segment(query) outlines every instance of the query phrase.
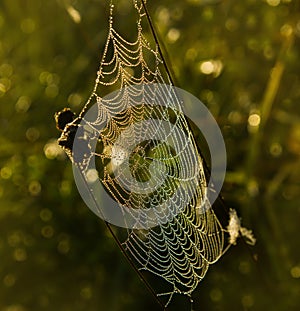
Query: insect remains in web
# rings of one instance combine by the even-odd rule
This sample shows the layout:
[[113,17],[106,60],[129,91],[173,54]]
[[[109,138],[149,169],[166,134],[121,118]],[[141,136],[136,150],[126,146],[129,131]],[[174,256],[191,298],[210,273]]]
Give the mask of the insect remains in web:
[[[62,132],[60,137],[58,140],[58,146],[62,147],[73,163],[81,163],[81,165],[87,165],[92,155],[91,149],[87,137],[85,137],[85,132],[81,123],[82,119],[81,117],[76,117],[76,113],[72,112],[70,108],[64,108],[62,111],[55,113],[54,117],[55,119],[57,129]],[[76,135],[81,139],[81,148],[77,148],[74,152],[73,146]]]
[[245,240],[247,244],[252,245],[252,246],[256,244],[256,239],[253,234],[252,230],[250,230],[246,228],[241,226],[241,221],[237,214],[236,210],[232,209],[230,209],[229,214],[229,223],[227,227],[227,228],[229,235],[229,243],[232,245],[236,245],[238,236],[239,237],[243,237]]

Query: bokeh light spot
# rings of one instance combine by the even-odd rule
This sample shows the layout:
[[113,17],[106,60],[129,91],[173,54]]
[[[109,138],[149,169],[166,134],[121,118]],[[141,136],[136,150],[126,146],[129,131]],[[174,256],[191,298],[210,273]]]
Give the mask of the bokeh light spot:
[[18,249],[15,249],[13,254],[15,261],[19,262],[23,262],[24,261],[27,259],[27,254],[25,249],[21,248],[16,248]]
[[288,37],[292,35],[293,33],[293,28],[292,26],[288,24],[284,24],[281,28],[280,31],[282,35]]
[[3,279],[3,283],[6,287],[10,287],[14,286],[14,285],[16,281],[16,277],[12,274],[8,274],[6,275],[5,275]]
[[223,294],[221,290],[216,288],[210,291],[210,297],[212,301],[216,302],[221,300],[223,296]]
[[282,153],[282,147],[279,143],[275,142],[276,143],[272,143],[270,147],[270,154],[274,157],[279,157]]
[[266,1],[270,6],[274,6],[274,7],[279,5],[280,4],[280,0],[266,0]]
[[168,33],[167,36],[168,41],[171,43],[175,43],[180,37],[180,31],[178,29],[172,28],[171,28]]
[[65,196],[69,195],[71,192],[71,184],[69,180],[64,180],[61,182],[60,189],[60,193]]
[[36,196],[40,194],[41,190],[41,186],[39,182],[36,180],[34,180],[30,182],[28,188],[29,192],[32,196]]
[[67,7],[67,11],[70,16],[75,23],[79,24],[81,21],[81,16],[78,10],[76,10],[73,6],[69,5]]
[[46,226],[45,226],[41,229],[41,233],[43,237],[48,238],[52,238],[53,234],[54,234],[54,230],[52,226],[48,225]]
[[92,296],[92,291],[91,287],[87,286],[86,286],[82,288],[80,292],[80,296],[85,299],[87,300],[91,298]]
[[201,62],[200,68],[201,72],[208,75],[209,74],[213,73],[214,69],[214,65],[213,65],[212,61],[206,61],[202,63]]
[[159,22],[165,25],[167,25],[169,22],[170,18],[170,14],[168,9],[163,7],[159,7],[157,11],[157,15]]
[[22,305],[16,304],[12,304],[14,305],[10,305],[4,308],[3,311],[27,311],[27,309],[25,309]]
[[55,84],[51,84],[46,87],[45,92],[46,96],[50,98],[54,98],[58,95],[59,91],[59,89],[57,85]]
[[15,106],[15,110],[19,113],[26,113],[29,108],[31,104],[31,99],[29,97],[25,96],[20,96]]
[[31,34],[30,33],[34,32],[35,28],[36,28],[36,24],[34,20],[30,18],[25,18],[27,19],[23,19],[21,22],[21,23],[20,27],[22,31],[23,32],[27,34]]
[[89,169],[86,174],[87,180],[90,183],[94,183],[98,178],[98,173],[96,169]]
[[290,273],[293,278],[300,278],[300,266],[295,266],[291,268]]
[[248,194],[252,197],[253,197],[257,196],[259,192],[259,188],[258,184],[256,180],[250,180],[247,185]]
[[74,93],[70,94],[68,98],[68,102],[71,106],[76,107],[81,105],[79,104],[81,104],[83,100],[81,95],[77,93]]
[[63,158],[65,157],[65,155],[62,149],[58,145],[56,140],[50,140],[44,147],[44,153],[45,155],[48,159]]
[[12,65],[5,63],[1,65],[0,68],[0,75],[3,77],[10,77],[13,73],[13,69]]
[[5,21],[4,23],[4,18],[0,13],[0,28],[4,25]]
[[231,111],[228,116],[228,121],[233,124],[238,124],[242,123],[243,119],[243,117],[239,111]]
[[199,70],[204,74],[208,75],[212,74],[216,77],[218,77],[222,71],[223,67],[223,65],[221,61],[219,60],[206,60],[208,61],[201,62],[199,65]]
[[40,134],[39,130],[33,127],[29,128],[28,128],[26,132],[26,137],[30,142],[34,142],[35,141],[39,138]]
[[249,274],[250,272],[250,266],[249,262],[245,261],[241,261],[243,262],[240,262],[239,267],[238,267],[240,272],[243,274]]
[[253,127],[255,127],[259,126],[261,120],[260,116],[256,113],[254,113],[250,115],[248,119],[248,124]]
[[8,235],[7,239],[8,243],[11,247],[16,247],[21,243],[22,239],[22,233],[19,231],[16,231],[12,232],[12,233]]
[[230,18],[226,20],[225,25],[226,29],[231,32],[232,32],[238,29],[239,24],[236,19],[232,18]]
[[185,56],[186,60],[190,61],[194,61],[197,56],[197,54],[198,54],[196,49],[194,48],[189,48],[186,52]]
[[58,252],[62,254],[67,254],[70,250],[70,240],[69,236],[65,234],[61,234],[59,238],[59,242],[57,248]]
[[0,175],[2,179],[9,179],[12,175],[12,169],[9,167],[6,166],[4,167],[0,170]]
[[253,295],[244,295],[242,298],[242,303],[245,308],[248,308],[253,306],[254,304],[254,300],[252,296]]
[[45,208],[43,209],[42,209],[40,213],[40,217],[42,221],[47,222],[51,220],[52,218],[52,213],[49,209]]

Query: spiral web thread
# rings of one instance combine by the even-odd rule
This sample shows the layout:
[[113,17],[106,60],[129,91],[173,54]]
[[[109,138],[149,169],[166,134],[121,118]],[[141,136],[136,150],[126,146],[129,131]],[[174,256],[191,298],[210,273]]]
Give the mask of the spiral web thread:
[[[161,209],[153,214],[151,219],[141,212],[135,224],[158,220],[158,225],[148,229],[127,229],[127,237],[122,243],[123,248],[134,261],[140,271],[147,271],[165,280],[171,289],[158,295],[167,295],[167,306],[175,293],[188,295],[189,297],[206,274],[208,267],[219,259],[227,248],[225,234],[227,229],[222,226],[213,210],[205,200],[207,183],[201,158],[198,153],[194,139],[182,111],[180,99],[162,108],[156,108],[150,104],[156,100],[164,100],[170,95],[158,88],[154,93],[144,92],[144,85],[159,83],[168,85],[172,84],[161,57],[158,46],[152,48],[143,33],[143,26],[147,21],[142,0],[132,0],[137,14],[137,32],[135,41],[128,41],[114,29],[114,4],[110,4],[109,30],[94,89],[90,98],[79,116],[83,119],[88,107],[93,103],[98,106],[98,114],[95,119],[85,121],[94,130],[100,123],[107,121],[106,127],[96,133],[98,144],[95,154],[97,162],[101,168],[98,173],[103,184],[111,196],[120,204],[120,208],[125,205],[130,209],[148,211],[154,206],[166,207],[171,202],[171,206],[181,211],[174,216],[172,208]],[[170,122],[182,131],[187,138],[188,143],[182,142],[172,127],[165,137],[165,141],[146,139],[141,143],[144,137],[155,137],[161,129],[157,124],[161,120]],[[184,155],[184,162],[171,146],[178,143]],[[123,164],[127,157],[132,177],[128,179],[128,174],[124,170]],[[184,197],[185,190],[196,184],[191,197]],[[103,93],[120,89],[113,97],[104,97]],[[87,158],[80,165],[84,172],[88,174]],[[187,150],[191,145],[196,150],[193,154]],[[135,148],[128,150],[135,142],[139,142]],[[158,122],[154,124],[150,123],[154,118]],[[116,110],[124,112],[115,115]],[[172,94],[172,98],[176,98],[176,94]],[[155,187],[155,182],[160,184]]]

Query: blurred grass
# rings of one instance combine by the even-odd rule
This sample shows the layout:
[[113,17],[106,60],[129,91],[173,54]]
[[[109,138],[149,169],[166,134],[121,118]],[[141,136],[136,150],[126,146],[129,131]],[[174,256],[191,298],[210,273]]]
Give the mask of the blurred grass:
[[[98,0],[74,1],[2,0],[0,4],[0,221],[0,311],[49,310],[126,310],[155,309],[156,305],[125,260],[102,223],[83,204],[74,185],[70,163],[53,141],[58,135],[55,128],[53,114],[67,105],[78,113],[91,92],[107,31],[107,2]],[[223,132],[228,152],[228,172],[223,194],[228,205],[237,208],[247,227],[252,227],[259,243],[251,251],[241,242],[210,269],[195,296],[195,310],[263,310],[271,306],[272,310],[299,310],[300,255],[298,238],[300,213],[300,130],[299,119],[300,79],[299,75],[300,21],[299,0],[248,0],[241,2],[226,0],[215,3],[198,0],[166,1],[148,0],[149,10],[168,52],[170,63],[180,86],[200,98],[214,114]],[[129,34],[134,27],[128,15],[130,1],[120,0],[118,6],[121,12],[117,21]],[[173,303],[172,310],[182,310]]]

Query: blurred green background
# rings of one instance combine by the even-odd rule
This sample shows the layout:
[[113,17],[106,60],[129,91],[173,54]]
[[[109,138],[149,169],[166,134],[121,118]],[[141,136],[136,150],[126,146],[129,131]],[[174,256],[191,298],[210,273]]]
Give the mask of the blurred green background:
[[[0,311],[78,310],[160,310],[126,261],[104,225],[83,203],[74,184],[70,162],[56,144],[57,133],[53,117],[54,113],[67,106],[79,112],[92,90],[107,31],[108,0],[0,0],[0,259]],[[211,267],[195,293],[195,310],[300,310],[300,251],[299,247],[300,193],[300,2],[295,0],[220,0],[148,0],[148,7],[161,39],[168,52],[168,63],[172,66],[178,85],[201,99],[215,116],[223,132],[228,154],[228,170],[223,195],[228,205],[237,209],[246,227],[253,228],[258,244],[250,248],[240,241],[218,263]],[[119,13],[118,20],[129,34],[135,27],[129,20],[131,0],[115,0]],[[172,303],[170,310],[184,310]]]

